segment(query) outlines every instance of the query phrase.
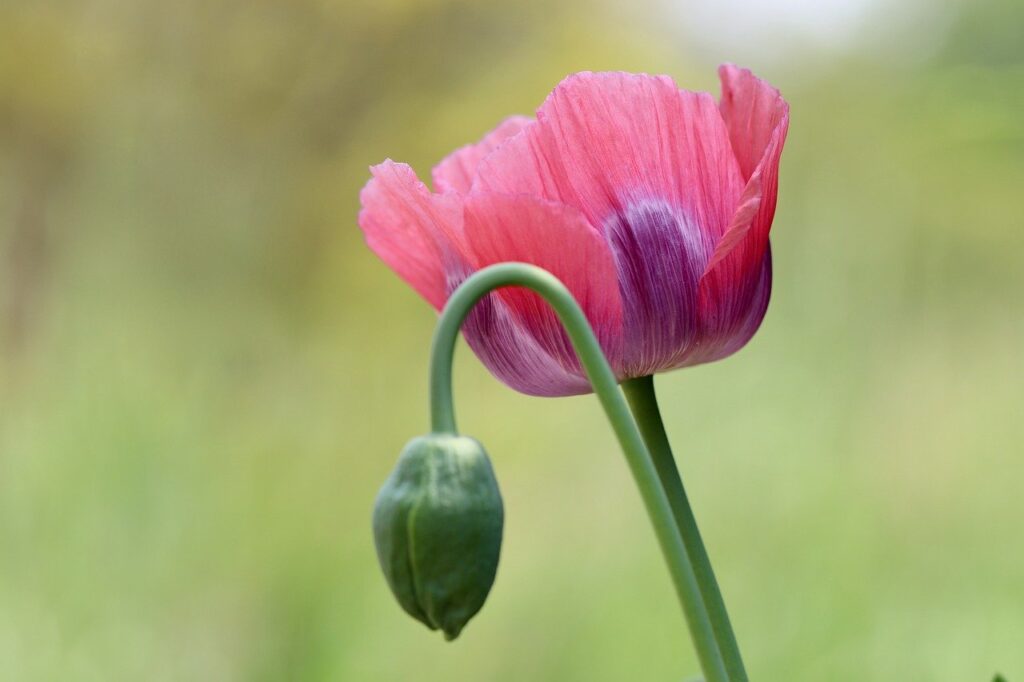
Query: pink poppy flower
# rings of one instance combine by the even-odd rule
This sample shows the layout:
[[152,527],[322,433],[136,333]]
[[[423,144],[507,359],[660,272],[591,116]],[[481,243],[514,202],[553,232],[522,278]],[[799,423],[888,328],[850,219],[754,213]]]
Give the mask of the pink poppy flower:
[[[427,188],[408,165],[387,160],[371,168],[372,178],[362,191],[359,221],[370,249],[438,310],[456,286],[475,270],[503,261],[529,262],[549,270],[566,284],[585,312],[617,376],[622,380],[720,359],[741,349],[758,329],[768,305],[772,279],[769,233],[776,205],[779,160],[788,128],[788,106],[777,90],[745,70],[727,64],[719,69],[723,96],[717,104],[710,94],[683,91],[667,76],[582,72],[564,79],[537,111],[536,119],[511,117],[479,142],[454,151],[433,170],[434,192]],[[549,307],[532,292],[507,287],[481,301],[463,326],[468,343],[493,374],[515,389],[528,394],[550,396],[585,393],[591,390],[567,337]]]

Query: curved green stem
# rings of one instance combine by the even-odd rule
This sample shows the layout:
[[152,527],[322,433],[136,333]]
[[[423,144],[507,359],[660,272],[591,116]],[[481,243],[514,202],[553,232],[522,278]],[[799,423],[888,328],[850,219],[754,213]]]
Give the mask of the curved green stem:
[[672,452],[658,405],[652,376],[647,376],[623,382],[623,389],[655,465],[659,477],[672,509],[675,520],[693,567],[707,612],[730,679],[734,682],[744,682],[748,680],[725,605]]
[[452,294],[441,315],[434,337],[431,353],[430,395],[432,428],[437,433],[456,433],[456,427],[452,402],[451,372],[455,341],[463,321],[476,302],[493,289],[506,286],[522,286],[537,292],[552,306],[567,331],[574,348],[624,452],[650,518],[677,592],[707,682],[731,682],[716,641],[714,628],[708,616],[698,581],[681,537],[675,525],[670,505],[642,436],[618,387],[617,381],[583,312],[567,288],[555,277],[543,269],[523,263],[503,263],[480,270],[469,278]]

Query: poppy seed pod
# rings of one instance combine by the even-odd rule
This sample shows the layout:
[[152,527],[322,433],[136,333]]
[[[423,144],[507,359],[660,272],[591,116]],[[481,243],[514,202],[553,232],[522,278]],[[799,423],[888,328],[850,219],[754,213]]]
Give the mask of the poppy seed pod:
[[433,434],[415,438],[406,445],[395,468],[378,493],[373,516],[373,530],[379,562],[390,588],[405,611],[432,629],[441,629],[449,641],[455,639],[465,625],[481,608],[494,581],[499,557],[503,525],[503,506],[497,483],[487,454],[476,440],[462,436]]

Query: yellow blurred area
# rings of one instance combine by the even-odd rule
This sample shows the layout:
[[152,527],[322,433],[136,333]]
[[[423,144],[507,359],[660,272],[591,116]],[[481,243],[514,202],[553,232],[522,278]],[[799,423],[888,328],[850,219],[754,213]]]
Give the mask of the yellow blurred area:
[[368,523],[373,499],[406,439],[426,430],[426,360],[435,314],[366,249],[355,220],[368,166],[388,157],[411,163],[426,180],[432,164],[513,113],[531,113],[560,79],[572,71],[614,69],[672,74],[683,87],[717,91],[716,64],[736,60],[780,88],[793,107],[773,236],[775,287],[766,322],[749,347],[727,361],[658,377],[662,406],[752,679],[765,681],[964,680],[1024,679],[1024,358],[1024,225],[1019,202],[1024,179],[1024,5],[1014,0],[879,3],[868,0],[561,2],[486,3],[463,0],[49,1],[0,5],[0,680],[342,680],[347,681],[684,680],[699,670],[666,573],[630,476],[593,397],[540,400],[514,394],[494,380],[464,347],[457,356],[456,397],[461,427],[488,446],[506,499],[506,538],[498,578],[488,604],[451,645],[401,613],[378,572]]

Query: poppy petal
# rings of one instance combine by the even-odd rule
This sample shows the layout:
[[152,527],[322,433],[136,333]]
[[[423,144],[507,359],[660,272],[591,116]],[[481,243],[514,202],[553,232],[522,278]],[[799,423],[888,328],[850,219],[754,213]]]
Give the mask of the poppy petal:
[[[614,260],[606,242],[575,209],[533,197],[474,192],[465,201],[465,220],[467,241],[476,269],[496,263],[512,261],[534,264],[549,271],[567,286],[583,310],[592,326],[603,349],[614,367],[621,352],[623,313]],[[579,361],[561,324],[551,307],[539,295],[522,288],[505,288],[498,294],[518,324],[544,352],[572,375],[583,377]],[[576,388],[590,389],[584,378],[584,386],[573,384],[571,392],[581,392]],[[546,395],[562,394],[553,387]]]
[[469,192],[479,164],[482,159],[505,141],[533,122],[529,117],[513,116],[506,119],[477,143],[464,146],[449,154],[433,169],[432,174],[435,189],[440,192],[453,191],[464,195]]
[[381,259],[438,310],[443,306],[448,296],[446,267],[449,261],[461,259],[462,202],[456,194],[432,194],[408,165],[387,160],[370,168],[373,177],[359,194],[362,206],[358,220],[368,245]]
[[632,206],[625,214],[610,221],[606,228],[606,236],[615,258],[625,317],[625,336],[621,373],[624,378],[643,376],[678,366],[696,338],[699,329],[698,282],[704,266],[704,254],[697,239],[698,230],[685,224],[686,218],[664,203]]
[[732,146],[746,183],[739,207],[707,266],[707,272],[712,270],[735,249],[740,250],[731,266],[734,271],[739,265],[755,272],[766,245],[776,206],[779,162],[788,129],[789,108],[779,91],[747,70],[724,64],[719,70],[722,86],[721,112],[729,132]]
[[[521,323],[498,292],[492,292],[479,301],[469,313],[461,329],[469,346],[493,375],[513,389],[525,394],[537,396],[560,396],[584,394],[592,391],[589,381],[579,372],[566,367],[561,361],[542,348],[537,340]],[[452,280],[452,291],[463,280]]]
[[763,80],[756,77],[751,71],[727,63],[718,68],[723,93],[719,106],[744,180],[748,180],[765,157],[773,136],[780,127],[788,127],[789,107],[778,90]]
[[500,147],[481,162],[476,186],[497,192],[532,194],[577,207],[595,227],[640,205],[662,201],[688,214],[687,225],[699,229],[701,241],[708,257],[729,223],[744,184],[719,108],[709,94],[683,91],[667,76],[636,75],[618,72],[595,73],[585,72],[565,78],[538,110],[536,123]]
[[[707,285],[708,280],[702,280],[700,292],[701,304],[701,342],[687,359],[685,365],[694,365],[722,359],[738,351],[749,342],[758,329],[765,316],[770,298],[772,283],[772,261],[770,245],[765,250],[756,276],[748,288],[747,298],[741,302],[737,296],[730,299],[727,292],[715,291]],[[733,305],[723,305],[721,301],[731,301]]]
[[763,294],[765,262],[770,260],[768,241],[777,201],[779,163],[788,128],[789,108],[777,90],[747,70],[725,65],[720,69],[723,91],[721,107],[738,161],[747,181],[739,206],[728,229],[718,244],[701,279],[701,302],[704,331],[709,340],[740,335],[762,302],[767,305],[767,296]]

